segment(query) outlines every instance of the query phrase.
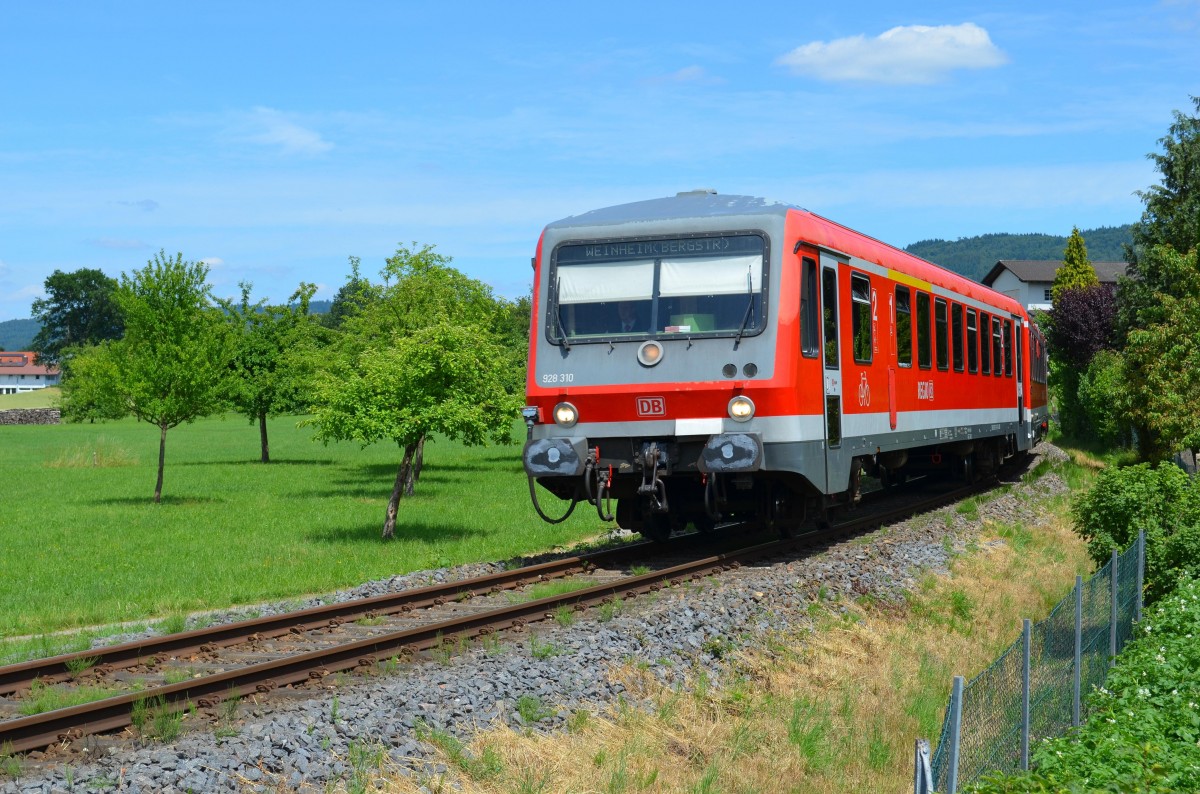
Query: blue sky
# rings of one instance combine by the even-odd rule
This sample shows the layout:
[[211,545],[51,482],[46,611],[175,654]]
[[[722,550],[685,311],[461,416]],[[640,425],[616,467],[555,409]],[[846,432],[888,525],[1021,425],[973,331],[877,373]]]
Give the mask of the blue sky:
[[545,223],[590,209],[702,187],[793,202],[895,245],[996,232],[1052,232],[1131,222],[1141,214],[1136,192],[1158,181],[1147,155],[1200,86],[1200,1],[923,3],[918,12],[896,2],[485,3],[205,2],[5,3],[0,18],[0,320],[25,317],[51,271],[93,267],[115,276],[143,266],[159,249],[208,262],[215,294],[234,297],[239,280],[253,281],[255,295],[282,302],[302,280],[319,284],[318,297],[333,297],[355,254],[372,277],[399,243],[432,243],[463,271],[513,298],[528,289],[530,256]]

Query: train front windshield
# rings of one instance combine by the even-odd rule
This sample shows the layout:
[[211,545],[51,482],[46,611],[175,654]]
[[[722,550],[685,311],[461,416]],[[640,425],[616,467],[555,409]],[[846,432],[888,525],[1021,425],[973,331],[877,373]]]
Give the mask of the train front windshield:
[[766,246],[763,235],[743,234],[559,245],[554,252],[550,273],[551,296],[546,325],[547,338],[557,343],[611,340],[615,338],[752,335],[763,329],[763,285],[766,279]]

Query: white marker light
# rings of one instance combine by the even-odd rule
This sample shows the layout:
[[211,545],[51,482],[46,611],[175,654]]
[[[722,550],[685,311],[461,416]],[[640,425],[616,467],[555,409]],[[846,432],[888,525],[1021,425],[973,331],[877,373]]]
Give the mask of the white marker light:
[[578,422],[578,413],[576,408],[570,402],[561,402],[555,406],[554,411],[555,422],[562,427],[572,427]]
[[747,421],[753,417],[755,412],[755,407],[753,401],[742,394],[731,399],[728,405],[728,414],[734,421],[743,422]]

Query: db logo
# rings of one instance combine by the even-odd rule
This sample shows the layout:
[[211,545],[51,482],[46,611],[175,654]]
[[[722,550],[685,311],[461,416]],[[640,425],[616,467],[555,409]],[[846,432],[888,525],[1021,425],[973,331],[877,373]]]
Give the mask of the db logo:
[[658,416],[663,416],[666,414],[665,405],[665,399],[662,397],[638,397],[636,400],[636,410],[638,415],[643,417]]

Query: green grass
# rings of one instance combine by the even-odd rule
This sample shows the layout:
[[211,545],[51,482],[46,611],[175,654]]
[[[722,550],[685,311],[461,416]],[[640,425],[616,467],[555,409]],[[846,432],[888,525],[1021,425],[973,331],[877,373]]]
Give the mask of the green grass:
[[[6,494],[0,534],[0,639],[139,620],[165,620],[173,624],[187,612],[325,592],[373,578],[479,560],[505,559],[594,536],[604,528],[592,511],[580,510],[565,524],[551,526],[539,521],[530,504],[518,446],[470,448],[442,440],[427,443],[424,472],[414,495],[401,501],[395,541],[382,542],[380,531],[400,455],[396,446],[320,445],[290,417],[270,421],[272,464],[260,464],[257,429],[238,416],[202,420],[168,432],[162,504],[153,505],[158,429],[136,421],[56,426],[0,426],[0,478]],[[514,425],[514,439],[524,430]]]
[[15,394],[0,395],[0,410],[27,408],[48,408],[57,406],[60,393],[59,387],[47,387],[47,388]]
[[35,715],[55,710],[89,703],[122,694],[121,690],[112,687],[88,686],[69,688],[61,688],[35,681],[29,692],[22,701],[19,710],[22,715]]

